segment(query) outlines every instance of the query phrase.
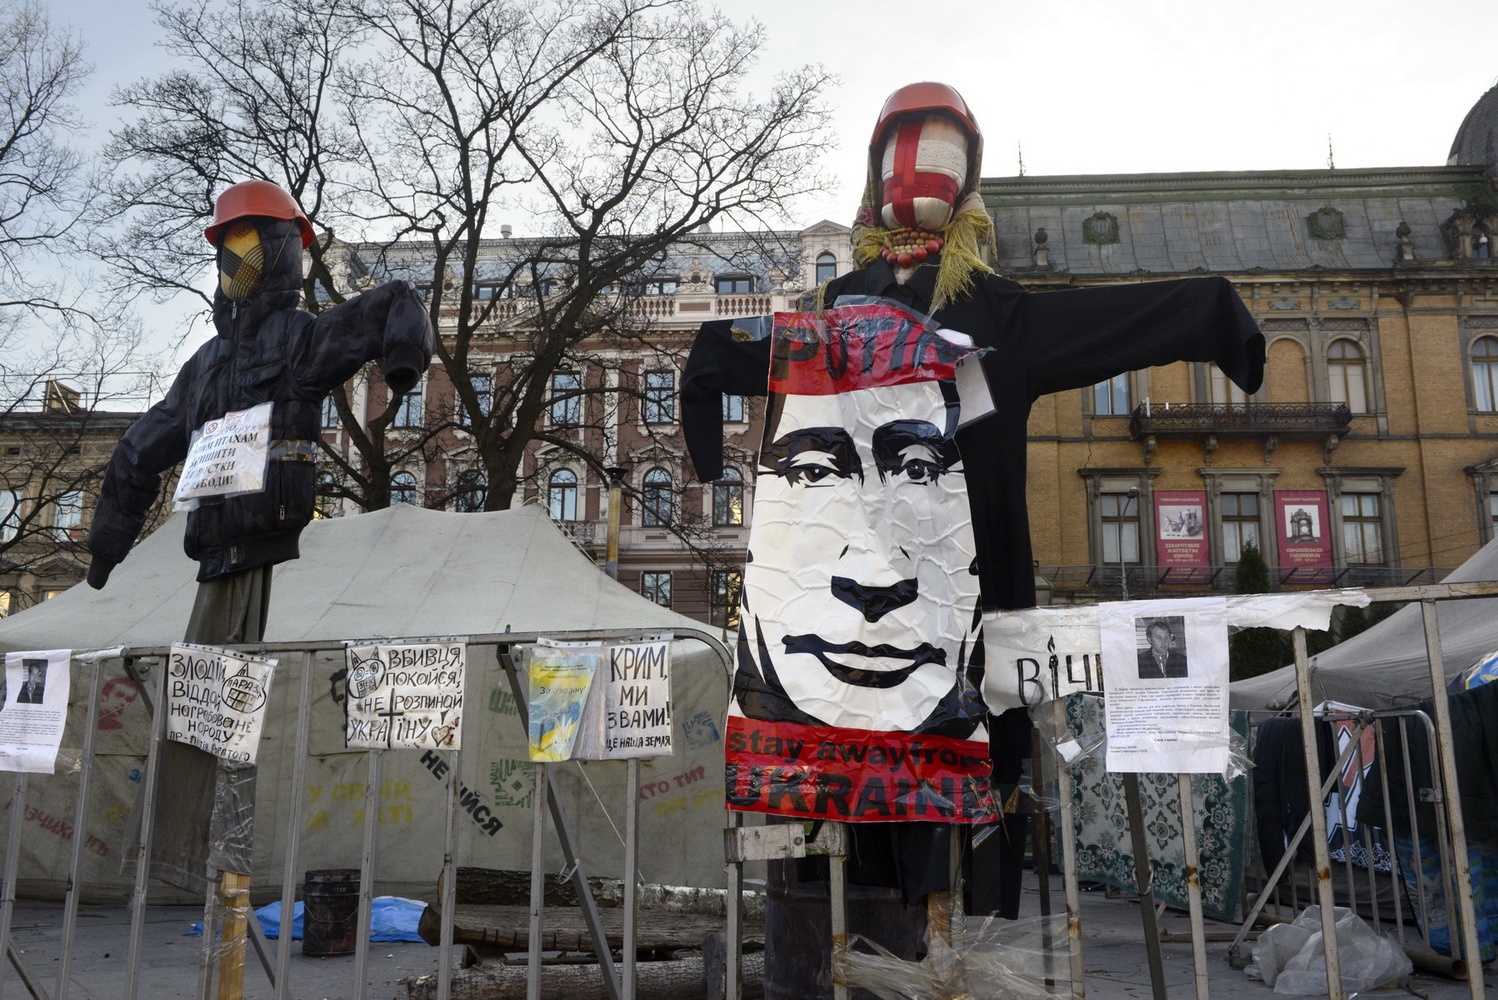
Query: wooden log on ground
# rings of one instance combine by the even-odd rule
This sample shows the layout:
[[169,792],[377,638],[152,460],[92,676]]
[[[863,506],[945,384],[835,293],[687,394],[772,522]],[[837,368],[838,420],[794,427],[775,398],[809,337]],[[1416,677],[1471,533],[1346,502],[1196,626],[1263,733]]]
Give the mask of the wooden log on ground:
[[[454,943],[468,945],[488,955],[498,951],[525,951],[529,946],[529,910],[527,906],[459,904],[455,907]],[[638,953],[699,949],[707,935],[723,929],[723,919],[699,914],[641,910],[637,915],[636,944]],[[548,906],[544,912],[542,950],[551,951],[594,952],[594,944],[579,909]],[[623,945],[623,909],[601,908],[598,914],[610,948],[617,949]],[[422,913],[417,930],[424,940],[433,945],[440,943],[440,909],[429,905]],[[762,948],[763,925],[745,923],[746,948],[756,939]]]
[[[637,1000],[701,1000],[707,993],[703,960],[690,958],[676,961],[645,962],[637,966]],[[527,965],[493,965],[452,970],[452,1000],[524,1000],[527,988]],[[541,1000],[609,1000],[598,965],[555,965],[543,967]],[[763,997],[764,956],[762,952],[745,956],[743,964],[743,995],[746,1000]],[[406,980],[408,1000],[436,1000],[438,976],[434,973]]]

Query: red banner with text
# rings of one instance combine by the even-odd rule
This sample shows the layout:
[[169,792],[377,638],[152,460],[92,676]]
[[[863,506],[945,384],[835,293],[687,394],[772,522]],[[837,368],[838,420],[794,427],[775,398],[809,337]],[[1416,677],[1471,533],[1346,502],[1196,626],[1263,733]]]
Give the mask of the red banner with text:
[[1330,583],[1333,576],[1333,559],[1327,496],[1324,491],[1274,491],[1280,581],[1286,583]]
[[754,720],[730,714],[727,725],[725,795],[728,808],[804,818],[859,822],[924,820],[949,823],[988,823],[1000,818],[990,789],[989,746],[982,742],[915,733],[869,731]]
[[1207,580],[1210,570],[1210,554],[1206,529],[1206,499],[1204,491],[1157,491],[1155,495],[1156,521],[1156,560],[1164,583],[1187,583]]

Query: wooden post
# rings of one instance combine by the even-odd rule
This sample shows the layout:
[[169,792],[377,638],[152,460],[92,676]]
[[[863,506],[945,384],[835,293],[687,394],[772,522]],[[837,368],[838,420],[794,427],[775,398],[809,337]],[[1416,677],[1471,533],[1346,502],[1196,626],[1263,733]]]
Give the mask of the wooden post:
[[219,892],[224,915],[219,961],[218,1000],[242,1000],[244,993],[244,972],[250,903],[249,891],[250,875],[242,873],[224,872],[220,875]]

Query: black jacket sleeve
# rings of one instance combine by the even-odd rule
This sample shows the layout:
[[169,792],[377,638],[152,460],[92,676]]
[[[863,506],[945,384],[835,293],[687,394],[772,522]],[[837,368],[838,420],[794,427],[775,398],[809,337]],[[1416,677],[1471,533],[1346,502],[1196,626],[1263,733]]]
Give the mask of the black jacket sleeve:
[[1180,361],[1214,362],[1245,392],[1256,392],[1262,381],[1266,347],[1262,333],[1230,282],[1218,276],[1058,291],[1028,293],[1022,300],[1022,327],[1032,397],[1095,384],[1127,371]]
[[356,373],[365,361],[382,360],[385,380],[393,392],[402,393],[414,387],[430,363],[435,349],[435,336],[426,310],[409,281],[391,281],[320,313],[307,355],[298,361],[297,380],[302,387],[320,399]]
[[[202,367],[199,353],[184,366],[166,396],[131,425],[118,442],[105,469],[99,497],[87,539],[91,560],[87,581],[95,589],[103,588],[114,566],[124,560],[135,540],[161,488],[161,475],[185,458],[190,442],[186,425],[187,387],[193,383]],[[215,350],[218,345],[213,341],[201,350]]]
[[715,482],[723,473],[723,430],[722,401],[724,395],[767,396],[771,341],[768,332],[771,325],[761,316],[750,320],[732,319],[706,322],[700,328],[688,357],[680,391],[684,437],[698,481]]

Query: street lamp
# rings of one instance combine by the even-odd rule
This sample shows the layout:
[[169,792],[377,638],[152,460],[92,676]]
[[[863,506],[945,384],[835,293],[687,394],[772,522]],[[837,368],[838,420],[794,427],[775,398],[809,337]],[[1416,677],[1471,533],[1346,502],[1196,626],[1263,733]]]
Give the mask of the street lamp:
[[1124,529],[1129,513],[1129,503],[1134,502],[1137,516],[1137,501],[1140,491],[1138,487],[1134,486],[1129,488],[1127,496],[1122,508],[1119,524],[1119,535],[1118,542],[1119,548],[1121,591],[1123,601],[1129,601],[1127,575],[1126,549],[1124,542]]
[[622,502],[622,481],[627,471],[624,467],[610,466],[603,469],[609,480],[609,507],[605,572],[612,579],[618,580],[618,548],[620,524],[620,509]]

